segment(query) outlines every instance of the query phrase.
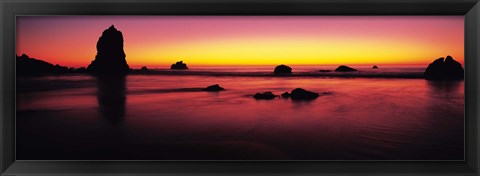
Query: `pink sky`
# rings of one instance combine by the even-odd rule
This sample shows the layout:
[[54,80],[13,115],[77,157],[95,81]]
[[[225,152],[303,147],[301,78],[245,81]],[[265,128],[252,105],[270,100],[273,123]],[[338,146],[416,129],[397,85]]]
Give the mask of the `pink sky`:
[[227,16],[46,16],[36,16],[32,17],[17,17],[17,54],[24,54],[56,64],[75,67],[86,66],[92,61],[96,53],[96,43],[102,32],[112,24],[123,33],[128,64],[132,66],[168,65],[178,60],[183,60],[194,65],[206,65],[218,63],[229,65],[252,63],[274,65],[278,62],[296,64],[338,64],[347,63],[421,64],[427,64],[439,57],[451,55],[457,60],[463,63],[464,41],[464,16],[260,16],[245,16],[239,17]]

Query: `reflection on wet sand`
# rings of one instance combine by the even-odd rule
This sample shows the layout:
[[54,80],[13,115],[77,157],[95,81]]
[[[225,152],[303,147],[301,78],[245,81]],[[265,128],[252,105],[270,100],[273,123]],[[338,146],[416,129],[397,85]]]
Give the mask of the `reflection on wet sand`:
[[102,114],[111,124],[116,125],[123,123],[125,115],[126,91],[126,80],[125,76],[111,76],[106,75],[106,76],[96,76],[97,84],[97,100],[99,109]]
[[435,93],[430,95],[436,95],[440,94],[447,95],[457,91],[461,88],[461,85],[465,82],[462,80],[452,80],[448,81],[442,80],[433,80],[429,81],[426,81],[426,84],[427,82],[429,88]]
[[[463,82],[434,82],[421,79],[305,78],[219,77],[189,76],[156,76],[130,75],[125,78],[93,77],[87,76],[68,81],[64,78],[51,78],[35,82],[37,91],[20,92],[18,97],[30,97],[17,102],[17,159],[184,159],[188,160],[203,159],[282,159],[305,160],[366,160],[375,159],[398,160],[463,160],[463,125],[464,103]],[[256,92],[273,91],[276,95],[294,89],[299,86],[315,92],[331,92],[312,101],[296,101],[280,98],[258,102],[251,95]],[[227,90],[219,92],[205,92],[200,89],[212,84],[220,84]]]

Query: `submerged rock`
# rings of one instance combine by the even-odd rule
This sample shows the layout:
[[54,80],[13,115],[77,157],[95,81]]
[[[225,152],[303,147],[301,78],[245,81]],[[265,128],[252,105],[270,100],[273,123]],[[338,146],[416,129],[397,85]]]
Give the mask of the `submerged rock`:
[[454,60],[451,56],[447,56],[445,61],[443,57],[435,60],[427,67],[424,73],[425,78],[428,80],[459,80],[464,79],[464,71],[460,63]]
[[112,74],[112,75],[119,74],[126,74],[129,70],[129,66],[127,65],[125,53],[123,49],[123,42],[124,42],[122,33],[119,31],[112,25],[107,29],[103,32],[97,43],[97,53],[94,61],[87,67],[87,72],[97,75]]
[[202,89],[205,91],[209,91],[211,92],[216,91],[220,91],[225,90],[224,88],[219,86],[219,84],[214,84],[216,85],[207,86],[209,87]]
[[357,70],[347,66],[343,65],[340,66],[335,69],[336,72],[352,72],[357,71]]
[[379,66],[375,65],[371,68],[374,69],[378,69],[378,67]]
[[266,92],[262,93],[257,93],[252,97],[258,100],[259,99],[270,100],[275,98],[276,97],[278,96],[276,95],[275,95],[271,92]]
[[279,65],[275,67],[274,72],[275,74],[279,74],[292,73],[292,68],[288,66],[281,64],[283,65]]
[[182,62],[184,61],[180,61],[176,62],[177,63],[171,65],[171,69],[188,69],[187,65],[184,63]]
[[293,100],[312,100],[317,98],[318,96],[319,98],[319,94],[314,92],[308,91],[301,88],[297,88],[293,90],[292,90],[290,94],[290,98]]

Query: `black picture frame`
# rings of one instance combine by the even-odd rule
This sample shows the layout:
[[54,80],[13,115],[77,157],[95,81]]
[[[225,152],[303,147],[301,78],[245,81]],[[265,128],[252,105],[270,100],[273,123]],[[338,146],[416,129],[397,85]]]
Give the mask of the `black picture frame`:
[[[480,172],[479,107],[479,65],[480,54],[479,50],[480,42],[480,5],[479,0],[296,0],[232,0],[228,1],[216,0],[199,1],[195,0],[106,0],[102,1],[84,0],[0,0],[1,21],[0,74],[0,113],[0,171],[1,175],[157,175],[242,175],[246,174],[265,175],[414,175],[449,175],[478,176]],[[465,140],[466,161],[340,161],[336,162],[332,161],[15,161],[15,17],[21,15],[465,15],[465,127],[466,131]]]

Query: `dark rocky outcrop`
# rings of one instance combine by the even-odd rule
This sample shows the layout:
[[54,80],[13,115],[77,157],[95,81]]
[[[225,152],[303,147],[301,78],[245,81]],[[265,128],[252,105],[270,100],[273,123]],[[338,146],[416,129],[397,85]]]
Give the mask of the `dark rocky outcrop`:
[[222,87],[218,85],[220,84],[214,84],[216,85],[207,86],[209,87],[202,89],[205,91],[213,92],[217,91],[221,91],[226,90]]
[[281,97],[284,98],[289,98],[290,97],[290,93],[288,92],[284,92],[282,95],[281,93]]
[[50,63],[40,60],[33,58],[31,58],[25,54],[20,55],[22,56],[16,56],[16,71],[17,75],[36,75],[55,74],[72,73],[77,72],[84,71],[79,69],[70,68],[63,66],[57,65],[59,64],[54,65]]
[[254,98],[258,100],[258,99],[269,100],[273,99],[278,96],[276,95],[275,95],[271,92],[265,92],[263,93],[257,93],[252,97]]
[[141,67],[140,71],[144,72],[148,71],[148,68],[146,66],[142,66],[144,67]]
[[293,90],[292,90],[290,94],[290,98],[293,100],[312,100],[317,98],[318,96],[319,98],[319,94],[314,92],[308,91],[301,88],[297,88]]
[[340,66],[335,69],[336,72],[352,72],[357,71],[357,70],[347,66],[343,65]]
[[464,79],[464,71],[461,64],[453,59],[451,56],[447,56],[445,60],[442,56],[442,58],[437,59],[430,64],[429,65],[426,69],[424,73],[425,78],[428,80],[460,80]]
[[292,68],[288,66],[281,64],[283,65],[279,65],[275,67],[274,72],[276,74],[287,74],[292,73]]
[[119,31],[112,25],[112,26],[105,30],[102,34],[97,43],[97,53],[94,61],[88,66],[87,71],[92,74],[99,75],[103,75],[107,74],[114,75],[126,74],[129,70],[129,66],[127,65],[125,53],[123,49],[123,42],[124,42],[122,33]]
[[375,65],[371,68],[374,69],[378,69],[378,67],[379,66]]
[[331,72],[331,70],[319,70],[319,72]]
[[174,64],[172,64],[170,68],[173,69],[177,69],[181,70],[184,69],[188,69],[187,65],[184,63],[182,62],[184,61],[179,61]]

